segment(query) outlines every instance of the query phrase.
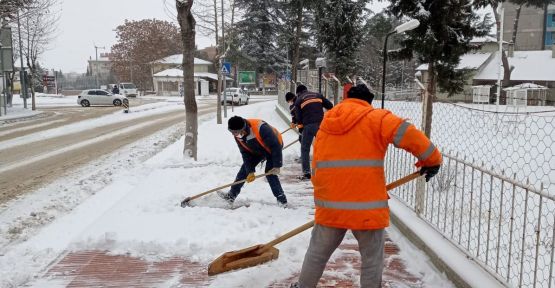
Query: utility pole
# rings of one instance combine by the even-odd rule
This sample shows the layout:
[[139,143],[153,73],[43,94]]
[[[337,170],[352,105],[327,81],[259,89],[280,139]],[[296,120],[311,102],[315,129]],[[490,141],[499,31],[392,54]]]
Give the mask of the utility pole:
[[19,95],[23,97],[24,105],[24,109],[27,109],[27,90],[26,83],[25,70],[23,61],[22,44],[21,30],[20,25],[20,21],[19,10],[17,10],[17,23],[18,29],[19,45],[20,63],[21,67],[20,74],[20,86],[21,86],[20,90],[21,90]]
[[[225,1],[221,0],[221,11],[222,33],[222,47],[223,55],[222,53],[221,63],[222,63],[221,67],[224,67],[226,53],[225,36],[225,32],[224,11],[224,2]],[[227,77],[226,73],[222,73],[223,75],[223,86],[222,84],[224,99],[224,118],[227,118],[227,106],[226,91],[225,93],[226,87],[226,81]],[[232,95],[231,102],[233,106],[233,93]]]
[[[103,45],[102,47],[94,45],[96,57],[95,60],[95,65],[98,65],[98,49],[105,49],[105,47]],[[91,71],[95,77],[95,78],[96,87],[94,88],[99,88],[98,77],[98,71],[96,71],[96,73],[92,71],[92,67],[91,66]]]
[[499,31],[498,48],[498,52],[499,56],[497,60],[498,69],[497,73],[498,77],[497,82],[497,95],[496,104],[497,110],[499,109],[500,101],[502,80],[501,73],[502,62],[503,52],[503,37],[504,29],[503,31],[504,19],[504,8],[500,2],[498,9],[498,11],[494,11],[494,13],[499,13],[500,15],[500,23],[497,23]]

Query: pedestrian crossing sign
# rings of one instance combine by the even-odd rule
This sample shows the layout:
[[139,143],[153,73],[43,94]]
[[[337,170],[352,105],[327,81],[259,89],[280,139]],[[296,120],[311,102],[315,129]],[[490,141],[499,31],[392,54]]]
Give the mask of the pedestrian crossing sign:
[[224,62],[221,69],[222,74],[226,75],[230,75],[231,67],[231,63],[227,62]]

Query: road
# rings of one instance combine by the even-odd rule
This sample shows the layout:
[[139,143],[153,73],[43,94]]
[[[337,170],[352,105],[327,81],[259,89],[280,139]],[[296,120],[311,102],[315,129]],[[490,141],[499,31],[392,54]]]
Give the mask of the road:
[[[125,146],[173,125],[185,122],[184,108],[134,119],[102,124],[89,129],[33,141],[20,145],[13,144],[14,141],[41,131],[60,127],[81,121],[87,121],[111,114],[122,108],[116,107],[95,107],[91,108],[73,107],[55,107],[44,109],[44,113],[31,118],[12,120],[0,129],[0,204],[30,192],[55,180],[67,173],[102,156],[112,153],[130,153],[119,149]],[[216,111],[215,101],[198,101],[199,116]],[[132,99],[130,106],[135,107],[156,100]],[[251,99],[252,103],[264,101],[268,98]]]

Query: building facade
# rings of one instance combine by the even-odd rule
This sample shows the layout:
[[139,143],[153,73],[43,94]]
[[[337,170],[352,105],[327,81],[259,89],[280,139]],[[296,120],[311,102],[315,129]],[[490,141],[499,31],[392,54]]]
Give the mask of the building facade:
[[[546,50],[551,48],[555,41],[555,5],[551,4],[540,8],[522,6],[518,24],[518,31],[516,41],[515,50]],[[503,4],[504,10],[504,29],[503,37],[505,41],[509,42],[513,39],[514,23],[517,13],[518,5],[506,2]]]

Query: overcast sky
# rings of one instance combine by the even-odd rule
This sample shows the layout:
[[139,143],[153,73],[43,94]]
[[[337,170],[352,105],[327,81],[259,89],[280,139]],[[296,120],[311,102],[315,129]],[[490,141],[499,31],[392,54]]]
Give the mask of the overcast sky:
[[[98,53],[107,52],[116,41],[114,29],[119,25],[123,24],[125,19],[134,20],[149,19],[153,18],[177,23],[174,19],[174,0],[61,0],[61,17],[59,23],[59,31],[57,37],[50,46],[50,50],[45,53],[41,58],[42,65],[48,68],[61,69],[64,73],[71,72],[85,72],[89,57],[95,58],[95,46],[105,47],[106,50],[98,49]],[[197,34],[196,42],[199,49],[208,46],[215,41]],[[373,1],[377,3],[372,5],[372,10],[382,10],[388,3]]]

